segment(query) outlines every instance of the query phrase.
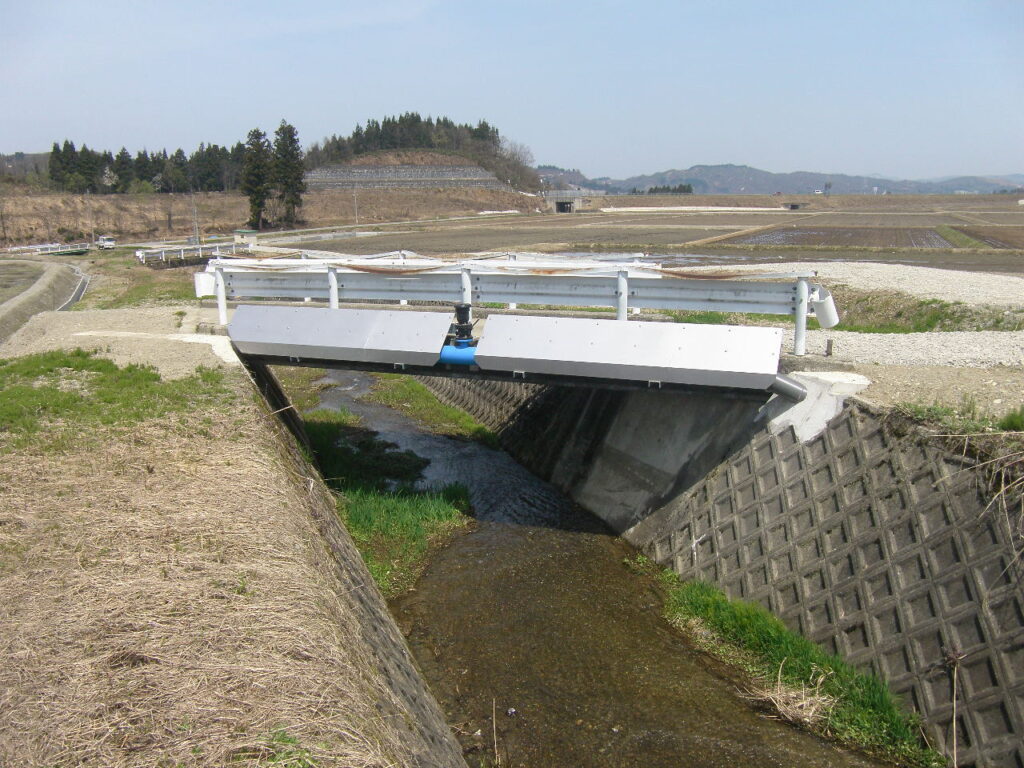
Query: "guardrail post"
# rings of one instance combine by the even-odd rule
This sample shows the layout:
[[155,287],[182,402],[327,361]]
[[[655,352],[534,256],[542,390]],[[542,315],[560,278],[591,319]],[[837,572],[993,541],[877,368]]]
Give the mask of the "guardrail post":
[[327,266],[329,289],[329,307],[332,309],[339,309],[339,297],[338,280],[336,268],[332,266]]
[[218,318],[220,326],[227,325],[227,313],[226,290],[225,280],[222,268],[217,267],[215,271],[215,287],[218,310]]
[[618,272],[617,279],[617,291],[616,289],[617,301],[616,320],[627,321],[628,305],[628,272],[623,270]]
[[807,280],[803,278],[798,278],[796,287],[795,326],[794,339],[794,354],[799,356],[806,355],[806,332],[809,289]]

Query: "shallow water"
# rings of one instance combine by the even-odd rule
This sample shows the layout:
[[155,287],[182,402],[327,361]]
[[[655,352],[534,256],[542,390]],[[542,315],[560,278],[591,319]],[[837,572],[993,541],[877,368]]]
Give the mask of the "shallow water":
[[662,595],[651,579],[631,572],[622,562],[636,552],[551,487],[515,463],[508,455],[473,443],[425,433],[400,413],[359,399],[370,387],[365,374],[333,372],[337,387],[323,394],[323,405],[348,407],[383,438],[432,460],[421,484],[426,487],[459,481],[469,488],[477,523],[436,555],[413,592],[394,600],[391,607],[422,671],[461,742],[470,766],[494,764],[495,742],[502,766],[592,766],[606,768],[625,766],[862,766],[875,764],[755,711],[719,665],[687,644],[661,617]]

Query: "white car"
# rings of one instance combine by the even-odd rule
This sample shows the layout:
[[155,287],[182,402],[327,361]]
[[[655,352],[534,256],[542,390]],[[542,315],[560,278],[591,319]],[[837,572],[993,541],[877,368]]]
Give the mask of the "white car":
[[97,239],[96,244],[97,248],[102,249],[114,249],[116,246],[116,242],[114,238],[109,236],[102,236]]

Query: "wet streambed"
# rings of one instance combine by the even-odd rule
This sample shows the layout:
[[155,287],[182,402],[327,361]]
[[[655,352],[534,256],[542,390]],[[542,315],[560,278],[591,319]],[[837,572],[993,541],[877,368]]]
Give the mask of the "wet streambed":
[[451,545],[436,554],[414,591],[393,601],[391,608],[426,678],[464,748],[469,766],[495,764],[495,745],[503,766],[673,766],[858,766],[875,764],[757,712],[716,664],[692,648],[661,618],[662,598],[655,584],[625,567],[623,561],[635,553],[594,518],[572,506],[564,497],[503,454],[473,443],[425,433],[400,413],[360,400],[371,382],[364,374],[333,372],[337,387],[323,394],[323,405],[348,407],[383,438],[431,460],[423,483],[434,486],[460,481],[469,488],[477,521],[471,532],[457,536]]

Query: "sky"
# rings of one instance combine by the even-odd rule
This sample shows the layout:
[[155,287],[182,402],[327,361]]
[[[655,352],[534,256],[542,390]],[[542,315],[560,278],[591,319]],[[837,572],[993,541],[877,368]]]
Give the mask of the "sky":
[[537,162],[578,169],[591,177],[624,177],[701,164],[740,163],[775,172],[808,171],[920,179],[959,175],[1024,174],[1024,0],[516,0],[291,0],[178,0],[169,3],[146,0],[0,0],[0,153],[45,151],[65,138],[98,149],[193,149],[201,142],[233,145],[256,126],[271,133],[284,118],[296,127],[304,144],[351,131],[357,123],[410,111],[472,123],[485,118],[507,138],[530,147]]

